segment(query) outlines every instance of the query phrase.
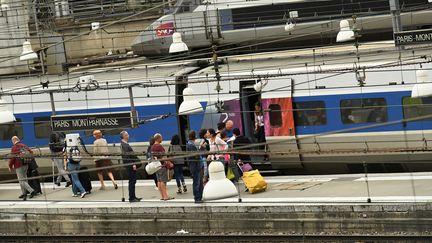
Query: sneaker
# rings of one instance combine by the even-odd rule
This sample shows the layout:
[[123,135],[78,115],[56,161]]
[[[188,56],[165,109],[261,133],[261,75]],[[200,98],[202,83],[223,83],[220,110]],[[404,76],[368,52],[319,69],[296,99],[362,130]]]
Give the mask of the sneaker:
[[84,198],[86,194],[87,194],[89,193],[85,192],[81,194],[81,198]]
[[187,192],[187,188],[186,185],[183,185],[183,192],[186,193]]
[[78,197],[80,195],[76,194],[72,194],[72,197]]
[[137,198],[133,198],[135,199],[131,199],[128,201],[132,203],[136,202],[140,202],[141,201]]
[[182,194],[182,190],[181,187],[178,187],[177,195],[178,194]]
[[24,195],[20,195],[19,198],[20,199],[22,199],[27,196],[23,194]]
[[68,181],[65,186],[66,187],[68,187],[72,185],[71,181]]
[[23,199],[22,197],[23,201],[25,201],[27,200],[27,195],[24,195]]
[[153,188],[157,191],[159,190],[158,187]]
[[59,188],[61,184],[60,182],[56,182],[55,185],[57,185]]

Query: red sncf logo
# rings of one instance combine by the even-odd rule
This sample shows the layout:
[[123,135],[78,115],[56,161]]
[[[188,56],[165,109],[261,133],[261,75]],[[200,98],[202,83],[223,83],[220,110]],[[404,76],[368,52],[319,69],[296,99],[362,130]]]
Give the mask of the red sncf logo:
[[174,23],[172,22],[164,24],[163,24],[157,27],[155,31],[156,31],[156,36],[160,37],[165,36],[171,36],[174,32]]

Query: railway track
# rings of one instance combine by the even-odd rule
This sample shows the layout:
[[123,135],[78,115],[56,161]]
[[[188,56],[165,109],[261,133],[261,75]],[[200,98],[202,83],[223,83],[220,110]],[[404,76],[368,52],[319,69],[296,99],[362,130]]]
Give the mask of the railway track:
[[268,235],[264,234],[250,235],[192,235],[176,234],[174,235],[89,235],[75,235],[71,236],[63,235],[35,235],[27,236],[23,235],[7,236],[1,236],[0,241],[13,243],[24,242],[109,242],[115,243],[132,242],[289,242],[363,242],[432,242],[432,235],[329,235],[325,234],[315,235]]

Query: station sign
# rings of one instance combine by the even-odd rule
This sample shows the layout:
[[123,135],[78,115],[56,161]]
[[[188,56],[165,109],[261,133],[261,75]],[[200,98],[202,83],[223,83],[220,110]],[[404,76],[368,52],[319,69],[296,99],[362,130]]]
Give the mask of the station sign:
[[407,45],[421,44],[425,44],[432,43],[432,29],[428,29],[424,30],[406,31],[394,33],[394,37],[395,43],[396,46]]
[[51,116],[51,123],[52,131],[64,132],[69,131],[97,130],[109,129],[128,128],[137,126],[134,121],[134,117],[131,112],[114,112],[112,113],[104,113],[82,114],[73,114],[63,115]]

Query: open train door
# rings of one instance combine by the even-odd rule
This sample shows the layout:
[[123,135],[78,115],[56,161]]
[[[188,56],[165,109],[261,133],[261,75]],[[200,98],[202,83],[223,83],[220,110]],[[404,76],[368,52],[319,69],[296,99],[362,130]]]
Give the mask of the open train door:
[[[261,93],[255,91],[253,87],[256,83],[254,79],[253,81],[240,81],[240,106],[242,119],[242,128],[244,136],[248,137],[253,143],[257,143],[254,132],[255,128],[254,115],[254,108],[256,103],[261,101]],[[264,156],[252,156],[252,161],[257,162],[264,162]],[[259,152],[265,152],[266,147],[254,147],[253,150]]]

